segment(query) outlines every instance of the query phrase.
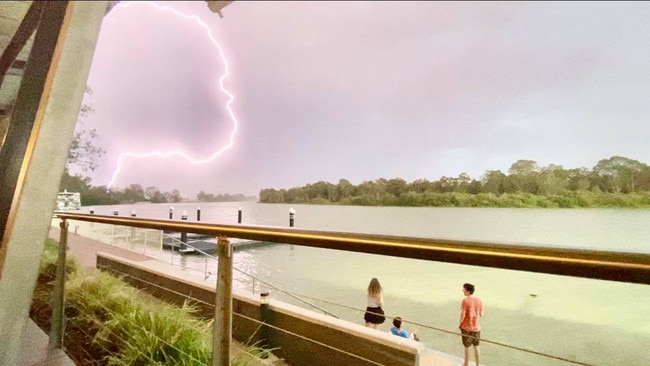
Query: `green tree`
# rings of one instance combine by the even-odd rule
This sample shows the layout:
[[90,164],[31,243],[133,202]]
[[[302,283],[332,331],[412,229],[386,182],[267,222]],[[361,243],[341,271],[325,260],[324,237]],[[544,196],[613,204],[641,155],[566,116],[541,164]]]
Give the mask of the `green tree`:
[[[93,171],[97,168],[98,160],[105,152],[102,148],[96,145],[97,132],[96,129],[84,129],[85,120],[94,110],[90,104],[83,103],[80,109],[76,128],[73,139],[70,146],[68,157],[66,164],[66,170],[69,170],[72,166],[84,172],[89,171]],[[85,95],[92,95],[92,88],[86,87]]]
[[145,201],[145,193],[141,185],[137,184],[131,184],[122,191],[121,201],[127,203],[133,203]]
[[165,192],[164,195],[168,203],[169,202],[176,203],[181,202],[182,198],[179,190],[175,189],[170,193]]
[[568,175],[562,166],[550,164],[548,167],[542,168],[537,178],[538,193],[542,195],[556,195],[568,188]]
[[635,192],[637,179],[643,173],[647,166],[635,160],[619,156],[614,156],[608,159],[604,159],[599,161],[593,170],[600,178],[601,189],[608,192],[619,193],[617,192],[630,193]]
[[459,177],[452,180],[452,185],[454,186],[453,191],[457,192],[466,193],[469,191],[469,186],[471,182],[471,177],[466,173],[464,172],[459,175]]
[[499,195],[505,192],[505,187],[506,175],[499,170],[491,170],[484,173],[481,179],[482,185],[483,186],[482,191],[486,193],[492,193],[496,195]]
[[587,190],[591,187],[590,174],[591,174],[587,168],[577,168],[573,169],[569,169],[567,172],[567,177],[568,189],[572,191],[578,191]]
[[419,193],[423,193],[431,189],[431,182],[426,179],[418,179],[409,184],[408,190],[414,192]]
[[538,192],[537,177],[539,170],[536,162],[532,160],[518,160],[517,162],[513,163],[509,170],[509,174],[508,179],[511,183],[516,193],[517,192],[523,192],[535,194]]
[[398,197],[402,194],[407,192],[407,183],[404,179],[400,178],[395,178],[387,181],[386,180],[385,190],[386,192],[395,196]]
[[337,190],[339,198],[340,199],[342,199],[353,196],[355,190],[355,186],[345,179],[340,179],[338,184],[337,185]]

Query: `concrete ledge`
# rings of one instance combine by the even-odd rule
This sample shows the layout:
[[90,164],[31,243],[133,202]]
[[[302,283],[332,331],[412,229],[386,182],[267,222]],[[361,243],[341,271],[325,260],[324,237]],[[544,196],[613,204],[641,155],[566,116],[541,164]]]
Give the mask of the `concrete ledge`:
[[[420,366],[420,354],[424,348],[421,343],[393,336],[384,332],[320,314],[276,300],[270,300],[271,314],[268,324],[284,331],[273,328],[269,329],[269,343],[275,354],[293,366],[368,365],[380,364],[390,366]],[[195,300],[201,316],[212,319],[214,314],[215,288],[196,282],[186,273],[179,269],[157,261],[133,261],[104,253],[97,253],[97,268],[112,272],[137,288],[172,303],[181,304],[189,297]],[[234,291],[233,296],[233,338],[241,342],[251,344],[260,341],[260,324],[243,316],[260,321],[259,298],[246,292]]]

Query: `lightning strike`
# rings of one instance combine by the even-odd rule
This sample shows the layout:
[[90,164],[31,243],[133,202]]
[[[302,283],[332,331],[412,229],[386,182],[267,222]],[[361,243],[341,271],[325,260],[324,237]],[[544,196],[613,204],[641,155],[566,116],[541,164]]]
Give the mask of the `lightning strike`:
[[135,5],[147,5],[163,12],[169,12],[179,17],[196,22],[201,28],[205,30],[211,42],[218,49],[220,57],[224,65],[224,72],[219,79],[219,84],[220,90],[229,98],[225,105],[233,125],[233,128],[229,136],[228,143],[208,157],[201,159],[195,159],[191,157],[185,152],[178,150],[166,152],[160,151],[156,151],[140,153],[130,152],[124,152],[120,154],[113,174],[110,181],[107,186],[107,190],[113,186],[121,169],[125,158],[134,158],[138,159],[145,158],[166,158],[174,156],[179,156],[183,158],[192,165],[204,164],[212,161],[234,145],[234,140],[238,127],[238,121],[233,111],[230,106],[235,99],[232,93],[227,90],[224,85],[224,80],[230,75],[229,70],[229,65],[222,48],[216,40],[209,27],[197,15],[188,15],[170,7],[161,5],[151,1],[121,2],[115,7],[122,7],[124,8]]

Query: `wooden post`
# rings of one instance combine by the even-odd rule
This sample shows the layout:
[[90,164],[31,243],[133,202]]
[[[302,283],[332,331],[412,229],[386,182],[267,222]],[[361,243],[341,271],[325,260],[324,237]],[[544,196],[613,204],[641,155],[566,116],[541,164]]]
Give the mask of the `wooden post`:
[[232,319],[232,287],[233,269],[232,246],[227,238],[220,237],[217,244],[218,258],[218,265],[216,295],[213,336],[212,361],[212,366],[230,366],[231,353]]
[[289,225],[290,227],[294,227],[295,210],[292,208],[290,208],[289,213]]
[[54,348],[58,349],[62,348],[64,331],[64,292],[66,276],[66,255],[68,231],[68,223],[64,218],[60,223],[60,236],[57,262],[56,275],[51,303],[52,312],[51,319],[51,324],[49,338],[49,345]]

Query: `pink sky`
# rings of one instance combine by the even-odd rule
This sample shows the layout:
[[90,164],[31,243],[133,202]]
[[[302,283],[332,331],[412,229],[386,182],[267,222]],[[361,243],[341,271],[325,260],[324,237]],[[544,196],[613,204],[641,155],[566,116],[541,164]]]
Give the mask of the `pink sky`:
[[[224,18],[210,12],[204,1],[165,4],[203,19],[224,48],[232,72],[225,85],[237,98],[232,105],[240,123],[234,146],[209,164],[192,166],[177,158],[126,160],[116,182],[117,187],[135,183],[167,190],[179,189],[185,197],[200,192],[257,194],[261,188],[288,188],[322,180],[335,183],[343,177],[355,184],[382,177],[433,180],[466,172],[476,179],[486,170],[507,170],[517,159],[531,159],[542,165],[559,164],[566,168],[591,167],[601,159],[620,154],[650,164],[649,138],[650,92],[650,3],[585,3],[345,2],[234,2],[223,10]],[[107,152],[92,176],[94,185],[108,184],[120,152],[182,149],[199,159],[208,156],[226,144],[233,125],[224,108],[227,99],[217,87],[224,66],[204,31],[194,23],[141,4],[115,8],[105,18],[88,83],[94,92],[87,100],[96,111],[83,122],[86,128],[98,128],[99,143]]]

